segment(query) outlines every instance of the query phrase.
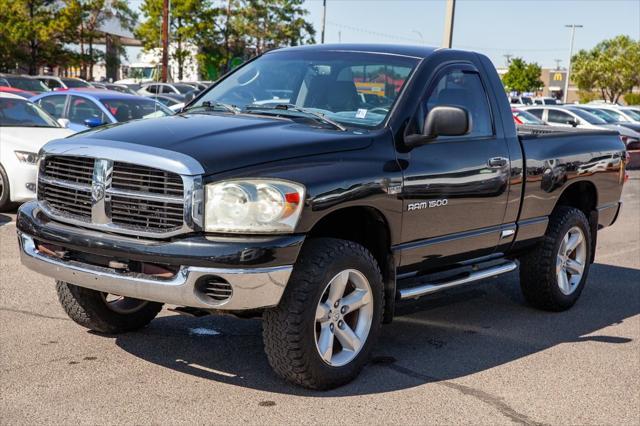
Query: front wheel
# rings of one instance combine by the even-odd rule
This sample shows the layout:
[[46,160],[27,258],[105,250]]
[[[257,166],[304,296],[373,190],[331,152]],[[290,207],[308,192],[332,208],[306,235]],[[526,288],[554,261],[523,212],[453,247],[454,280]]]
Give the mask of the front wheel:
[[347,383],[356,377],[366,362],[377,339],[382,321],[384,291],[382,278],[377,262],[366,248],[353,242],[328,238],[309,241],[305,246],[296,265],[284,295],[278,307],[265,311],[263,329],[265,349],[272,368],[283,378],[293,383],[312,389],[331,389]]
[[58,281],[56,285],[59,301],[69,317],[79,325],[101,333],[114,334],[140,329],[145,326],[156,317],[162,307],[161,303],[147,301],[114,295],[74,285],[66,282]]

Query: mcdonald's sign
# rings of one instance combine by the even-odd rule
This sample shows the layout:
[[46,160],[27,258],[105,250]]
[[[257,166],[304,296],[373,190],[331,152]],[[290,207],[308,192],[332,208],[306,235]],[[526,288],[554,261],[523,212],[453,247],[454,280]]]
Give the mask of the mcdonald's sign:
[[555,87],[563,87],[564,85],[565,80],[566,76],[566,71],[559,71],[553,70],[549,72],[549,76],[548,87],[554,86]]

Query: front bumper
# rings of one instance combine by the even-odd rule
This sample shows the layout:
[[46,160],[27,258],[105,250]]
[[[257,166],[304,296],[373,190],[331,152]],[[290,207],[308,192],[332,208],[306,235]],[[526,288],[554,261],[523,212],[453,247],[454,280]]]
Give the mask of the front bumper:
[[[303,241],[304,236],[289,236],[248,238],[221,238],[211,239],[205,236],[193,236],[167,241],[149,241],[107,234],[54,222],[47,218],[38,207],[36,202],[30,202],[21,207],[18,214],[17,223],[22,263],[29,268],[52,278],[100,291],[139,299],[197,308],[235,311],[270,307],[278,304],[286,286]],[[71,259],[55,257],[37,248],[40,243],[50,244],[96,256],[145,262],[161,263],[174,266],[177,271],[171,278],[160,278],[142,273],[122,272],[112,268]],[[223,300],[214,300],[203,291],[202,281],[211,279],[228,284],[230,296]]]

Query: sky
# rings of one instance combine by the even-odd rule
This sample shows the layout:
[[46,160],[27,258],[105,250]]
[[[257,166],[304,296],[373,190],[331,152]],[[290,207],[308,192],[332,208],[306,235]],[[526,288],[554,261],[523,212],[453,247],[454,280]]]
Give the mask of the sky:
[[[505,54],[536,62],[543,67],[557,67],[556,59],[561,59],[560,66],[566,67],[569,54],[570,30],[565,24],[580,24],[584,27],[576,30],[574,51],[593,48],[599,41],[624,34],[640,40],[640,0],[456,0],[453,42],[454,48],[478,51],[487,55],[498,68],[506,64]],[[441,45],[443,37],[446,0],[327,0],[325,43],[381,43]],[[317,32],[315,41],[320,42],[323,0],[306,0],[304,5],[309,11],[308,19],[312,22]],[[129,53],[129,61],[134,62],[139,49],[132,49]],[[142,0],[131,0],[131,5],[137,8]]]
[[[565,24],[580,24],[585,27],[576,30],[574,50],[589,49],[602,40],[624,34],[640,40],[640,0],[457,0],[454,21],[453,47],[481,52],[489,56],[496,66],[504,66],[506,59],[503,55],[510,54],[535,62],[544,67],[556,67],[556,59],[561,59],[561,66],[566,66],[569,54],[570,30]],[[360,42],[441,45],[443,38],[446,0],[327,0],[327,10],[325,43]],[[310,13],[309,18],[318,32],[316,38],[319,43],[322,17],[322,0],[308,0],[304,3]]]

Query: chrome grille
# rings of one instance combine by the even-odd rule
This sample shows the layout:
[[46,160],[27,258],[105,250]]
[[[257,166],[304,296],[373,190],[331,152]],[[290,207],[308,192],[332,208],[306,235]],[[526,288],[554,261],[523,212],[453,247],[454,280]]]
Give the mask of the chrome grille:
[[113,195],[111,198],[111,212],[112,222],[117,225],[128,226],[136,228],[146,228],[166,230],[170,230],[182,226],[183,220],[183,210],[182,205],[178,205],[165,202],[161,202]]
[[179,175],[169,172],[138,165],[120,162],[114,162],[112,180],[112,187],[128,191],[136,191],[175,196],[183,198],[183,182]]
[[48,158],[44,165],[44,173],[50,178],[63,180],[91,186],[94,163],[94,158],[78,157],[69,157],[56,157]]
[[53,212],[60,214],[65,214],[83,221],[91,222],[91,196],[89,190],[85,191],[42,183],[41,181],[38,188],[39,200],[47,202]]
[[91,227],[130,234],[162,237],[185,229],[185,190],[182,176],[178,174],[150,167],[110,160],[57,155],[46,157],[41,161],[38,188],[38,197],[45,212],[64,221],[70,219],[82,222]]

